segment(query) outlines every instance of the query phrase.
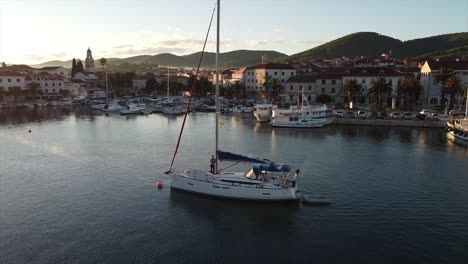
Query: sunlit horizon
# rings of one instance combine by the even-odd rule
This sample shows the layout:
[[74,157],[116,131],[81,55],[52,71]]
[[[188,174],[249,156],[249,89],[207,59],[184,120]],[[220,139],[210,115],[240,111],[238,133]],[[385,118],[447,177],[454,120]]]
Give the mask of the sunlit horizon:
[[[171,53],[177,55],[186,55],[200,51],[215,1],[145,1],[132,2],[127,0],[107,1],[40,1],[26,0],[12,1],[0,0],[0,61],[10,64],[38,64],[53,60],[65,61],[74,58],[84,59],[89,46],[92,50],[95,58],[123,58],[140,55],[154,55],[162,53]],[[438,1],[426,1],[423,6],[420,2],[394,1],[390,4],[383,1],[295,1],[289,4],[282,1],[239,1],[221,1],[221,53],[236,50],[272,50],[290,55],[312,48],[345,35],[357,32],[375,32],[404,41],[449,33],[466,32],[468,27],[468,1],[451,1],[449,5]],[[215,51],[215,23],[212,28],[206,51]]]

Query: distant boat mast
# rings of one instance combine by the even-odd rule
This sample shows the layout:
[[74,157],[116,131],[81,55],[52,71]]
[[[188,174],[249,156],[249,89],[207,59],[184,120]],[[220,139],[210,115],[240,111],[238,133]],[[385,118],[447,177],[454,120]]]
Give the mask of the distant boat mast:
[[169,96],[169,67],[167,67],[167,96],[169,99],[170,94]]

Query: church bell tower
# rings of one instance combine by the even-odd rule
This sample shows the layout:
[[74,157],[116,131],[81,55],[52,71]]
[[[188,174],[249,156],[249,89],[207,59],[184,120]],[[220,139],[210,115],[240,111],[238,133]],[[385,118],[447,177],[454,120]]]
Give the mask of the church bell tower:
[[85,61],[85,71],[88,72],[95,72],[94,60],[92,56],[92,51],[88,47],[87,54]]

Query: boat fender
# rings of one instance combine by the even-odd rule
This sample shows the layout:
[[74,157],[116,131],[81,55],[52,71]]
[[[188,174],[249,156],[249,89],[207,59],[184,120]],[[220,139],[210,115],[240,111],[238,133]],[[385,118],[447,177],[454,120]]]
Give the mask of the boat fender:
[[160,191],[163,187],[163,183],[159,181],[156,183],[156,186]]

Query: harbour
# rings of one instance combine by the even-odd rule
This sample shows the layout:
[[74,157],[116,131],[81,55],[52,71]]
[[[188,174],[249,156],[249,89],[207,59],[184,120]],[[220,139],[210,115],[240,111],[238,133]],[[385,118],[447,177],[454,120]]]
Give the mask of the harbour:
[[[119,263],[152,259],[157,263],[208,262],[290,261],[297,263],[323,262],[340,264],[344,261],[390,263],[400,262],[463,263],[468,257],[465,249],[468,227],[465,220],[468,215],[467,148],[454,143],[443,128],[395,127],[331,125],[318,129],[271,128],[267,123],[258,123],[252,115],[221,116],[224,127],[220,128],[221,148],[296,164],[301,167],[300,186],[304,193],[321,194],[333,200],[330,206],[312,207],[299,204],[266,204],[206,198],[202,196],[170,191],[168,179],[161,175],[169,166],[177,134],[183,117],[158,114],[130,116],[106,115],[79,108],[74,109],[51,108],[37,111],[24,110],[0,112],[1,201],[2,207],[0,237],[1,263],[51,262],[88,263],[97,261]],[[214,133],[206,129],[213,125],[214,113],[190,113],[187,118],[187,132],[177,161],[208,171]],[[165,185],[161,191],[154,186],[159,180]],[[233,247],[246,254],[234,254]]]

